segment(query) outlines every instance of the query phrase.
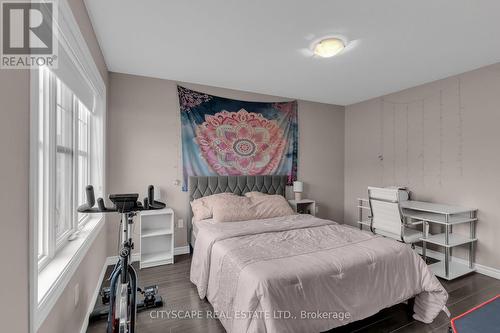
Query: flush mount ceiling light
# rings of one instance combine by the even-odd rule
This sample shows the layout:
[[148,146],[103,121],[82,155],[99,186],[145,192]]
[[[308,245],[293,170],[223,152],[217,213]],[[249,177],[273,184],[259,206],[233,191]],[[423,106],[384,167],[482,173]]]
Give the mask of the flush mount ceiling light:
[[338,38],[327,38],[322,40],[315,44],[313,50],[314,54],[320,57],[325,58],[333,57],[344,49],[345,45],[344,41]]

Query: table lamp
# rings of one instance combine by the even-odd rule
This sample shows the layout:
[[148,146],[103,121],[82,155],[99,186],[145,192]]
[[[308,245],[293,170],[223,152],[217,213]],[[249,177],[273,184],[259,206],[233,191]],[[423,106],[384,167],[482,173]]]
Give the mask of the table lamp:
[[295,201],[300,201],[302,198],[303,186],[303,182],[299,181],[294,181],[293,184],[293,191],[295,195]]

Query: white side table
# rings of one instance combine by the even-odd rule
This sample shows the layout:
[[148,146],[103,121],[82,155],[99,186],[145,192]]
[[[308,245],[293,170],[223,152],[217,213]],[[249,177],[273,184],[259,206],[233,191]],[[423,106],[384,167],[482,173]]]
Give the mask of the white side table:
[[288,200],[288,201],[292,208],[296,213],[303,214],[309,214],[315,216],[316,214],[316,202],[313,200],[307,199],[303,199],[299,201],[293,200]]
[[139,214],[140,218],[140,248],[141,252],[140,259],[140,268],[152,267],[166,264],[170,264],[174,262],[174,211],[170,208],[163,208],[165,209],[144,211]]

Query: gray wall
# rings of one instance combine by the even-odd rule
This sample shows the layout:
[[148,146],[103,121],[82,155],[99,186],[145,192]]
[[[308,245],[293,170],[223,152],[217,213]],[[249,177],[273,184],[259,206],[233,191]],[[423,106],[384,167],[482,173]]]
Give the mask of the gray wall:
[[29,160],[29,72],[25,70],[0,70],[0,107],[2,119],[0,123],[0,150],[2,157],[0,164],[1,189],[0,194],[0,208],[2,215],[0,226],[0,253],[2,253],[2,274],[0,274],[0,294],[2,298],[0,305],[0,321],[5,332],[28,332],[29,294],[28,286],[29,278],[28,270],[29,252],[28,234]]
[[[153,184],[158,186],[168,206],[172,207],[179,218],[186,218],[188,203],[187,194],[178,186],[174,185],[174,181],[182,179],[180,131],[180,118],[176,82],[165,80],[115,73],[110,73],[110,104],[108,120],[108,192],[138,191],[143,197],[147,184]],[[303,101],[298,102],[299,115],[299,178],[305,182],[305,196],[317,200],[319,204],[319,215],[339,221],[343,219],[344,140],[344,107]],[[259,101],[281,101],[287,99],[277,97],[191,84],[181,85],[211,94],[236,99]],[[108,256],[116,253],[118,220],[108,224]],[[183,229],[176,229],[176,246],[187,246],[185,222]]]
[[[345,223],[354,224],[357,218],[356,197],[367,197],[367,186],[405,185],[409,187],[417,199],[479,208],[477,263],[500,269],[498,242],[500,235],[499,189],[500,185],[500,156],[499,152],[500,132],[500,63],[466,73],[346,107],[345,128]],[[467,227],[453,229],[458,233],[468,233]],[[453,255],[464,256],[463,251],[457,250]],[[383,154],[383,161],[378,156]]]

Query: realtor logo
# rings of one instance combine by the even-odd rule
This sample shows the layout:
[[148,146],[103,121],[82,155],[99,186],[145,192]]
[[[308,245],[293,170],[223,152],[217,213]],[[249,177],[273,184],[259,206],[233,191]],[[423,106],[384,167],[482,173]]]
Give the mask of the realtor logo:
[[54,24],[56,20],[56,7],[53,1],[31,1],[19,2],[5,1],[1,3],[1,16],[2,20],[1,29],[1,55],[0,68],[31,68],[41,66],[55,67],[57,58],[56,54],[57,46],[57,41],[55,37]]

